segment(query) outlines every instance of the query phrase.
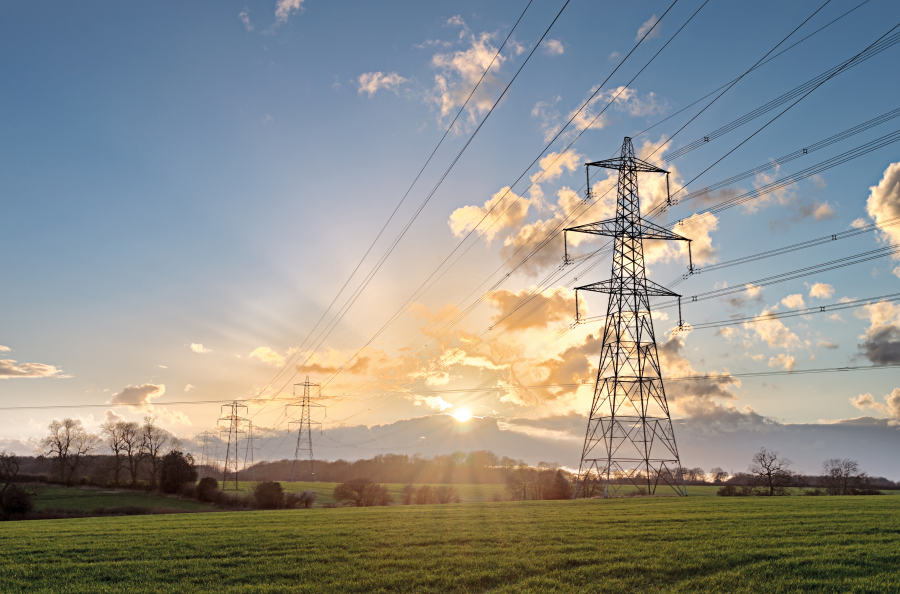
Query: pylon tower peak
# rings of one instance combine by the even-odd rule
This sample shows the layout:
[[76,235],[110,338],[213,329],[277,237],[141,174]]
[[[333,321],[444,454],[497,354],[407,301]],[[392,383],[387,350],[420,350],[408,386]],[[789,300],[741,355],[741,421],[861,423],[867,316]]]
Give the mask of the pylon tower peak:
[[590,167],[619,170],[615,218],[569,228],[565,231],[613,237],[612,271],[609,279],[576,288],[576,292],[589,291],[609,294],[599,366],[583,449],[575,497],[612,497],[625,486],[636,487],[653,496],[660,484],[669,485],[677,495],[686,495],[678,451],[663,383],[650,307],[651,297],[681,297],[646,278],[643,239],[691,241],[641,217],[637,173],[669,173],[636,157],[631,139],[625,137],[619,157],[585,164],[590,198]]

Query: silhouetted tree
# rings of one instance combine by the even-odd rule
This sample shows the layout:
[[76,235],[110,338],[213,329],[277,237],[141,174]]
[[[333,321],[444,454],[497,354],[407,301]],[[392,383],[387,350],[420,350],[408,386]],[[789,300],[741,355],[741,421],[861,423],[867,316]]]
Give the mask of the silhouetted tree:
[[790,469],[792,463],[789,459],[780,457],[778,452],[767,449],[763,447],[754,455],[748,471],[755,479],[756,486],[760,486],[771,496],[788,494],[787,488],[792,484],[794,474]]
[[155,418],[150,415],[146,415],[144,425],[141,427],[143,451],[141,456],[148,461],[150,469],[150,487],[155,488],[159,474],[159,466],[161,461],[163,448],[170,437],[169,433],[157,426]]
[[822,467],[822,480],[829,495],[852,495],[856,490],[865,486],[867,474],[861,471],[857,462],[849,459],[839,459],[834,458],[824,461]]
[[85,430],[80,421],[67,418],[60,422],[54,418],[48,427],[49,434],[41,442],[41,454],[54,458],[58,469],[59,480],[64,482],[71,483],[78,468],[86,464],[87,457],[95,451],[101,440],[98,436]]
[[107,421],[101,425],[101,430],[105,443],[113,455],[113,467],[114,485],[119,486],[120,480],[120,476],[125,453],[125,447],[124,434],[127,423],[122,420],[118,421]]
[[724,471],[719,467],[715,467],[710,470],[709,475],[709,479],[714,483],[719,483],[723,481],[728,478],[728,473]]
[[138,479],[141,461],[143,456],[144,445],[143,433],[140,426],[137,422],[123,422],[119,428],[121,432],[120,436],[126,469],[128,470],[132,486],[136,485]]
[[162,458],[160,466],[160,489],[166,493],[178,493],[182,491],[185,484],[195,482],[198,477],[198,473],[194,463],[193,457],[189,454],[185,455],[182,451],[171,451]]
[[197,500],[205,502],[213,502],[215,499],[219,489],[218,490],[219,485],[217,480],[213,477],[203,477],[198,483],[196,490]]
[[285,506],[285,496],[282,486],[279,482],[269,481],[262,481],[254,485],[252,492],[252,496],[256,507],[262,509],[279,509]]

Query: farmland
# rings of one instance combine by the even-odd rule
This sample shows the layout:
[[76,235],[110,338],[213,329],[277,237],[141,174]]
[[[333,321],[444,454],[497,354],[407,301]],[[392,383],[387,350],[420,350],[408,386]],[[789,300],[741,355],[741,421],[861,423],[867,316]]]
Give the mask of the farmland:
[[0,592],[617,592],[622,591],[715,592],[900,592],[900,498],[889,497],[675,498],[502,503],[174,515],[3,523],[0,527]]

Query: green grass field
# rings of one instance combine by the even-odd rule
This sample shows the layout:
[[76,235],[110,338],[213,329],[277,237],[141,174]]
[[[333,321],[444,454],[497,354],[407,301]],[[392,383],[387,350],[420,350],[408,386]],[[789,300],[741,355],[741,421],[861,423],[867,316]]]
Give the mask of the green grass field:
[[[456,487],[462,503],[484,502],[492,501],[495,495],[504,499],[509,498],[504,484],[456,484],[451,486]],[[312,490],[317,492],[316,506],[320,506],[334,501],[332,496],[334,487],[339,483],[281,482],[285,492],[295,492],[307,490]],[[396,504],[400,504],[402,490],[406,484],[390,484],[386,484],[389,491],[394,498]],[[253,487],[253,482],[243,482],[239,484],[241,492],[249,492]],[[443,485],[432,485],[436,487]]]
[[35,502],[35,509],[40,510],[74,510],[89,511],[101,506],[107,508],[111,507],[132,506],[155,508],[177,509],[188,511],[199,511],[213,509],[208,505],[195,501],[167,497],[159,494],[125,490],[108,490],[92,488],[66,487],[43,485],[29,487],[36,493]]
[[131,593],[181,592],[254,593],[297,592],[806,592],[900,592],[900,497],[685,498],[631,499],[327,509],[56,520],[0,523],[0,592]]

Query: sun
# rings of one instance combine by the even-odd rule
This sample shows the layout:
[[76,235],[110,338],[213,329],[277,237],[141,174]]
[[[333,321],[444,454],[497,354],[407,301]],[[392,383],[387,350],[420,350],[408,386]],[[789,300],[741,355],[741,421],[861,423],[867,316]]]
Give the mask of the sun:
[[461,409],[451,415],[459,422],[464,422],[468,421],[473,417],[470,411],[466,409]]

